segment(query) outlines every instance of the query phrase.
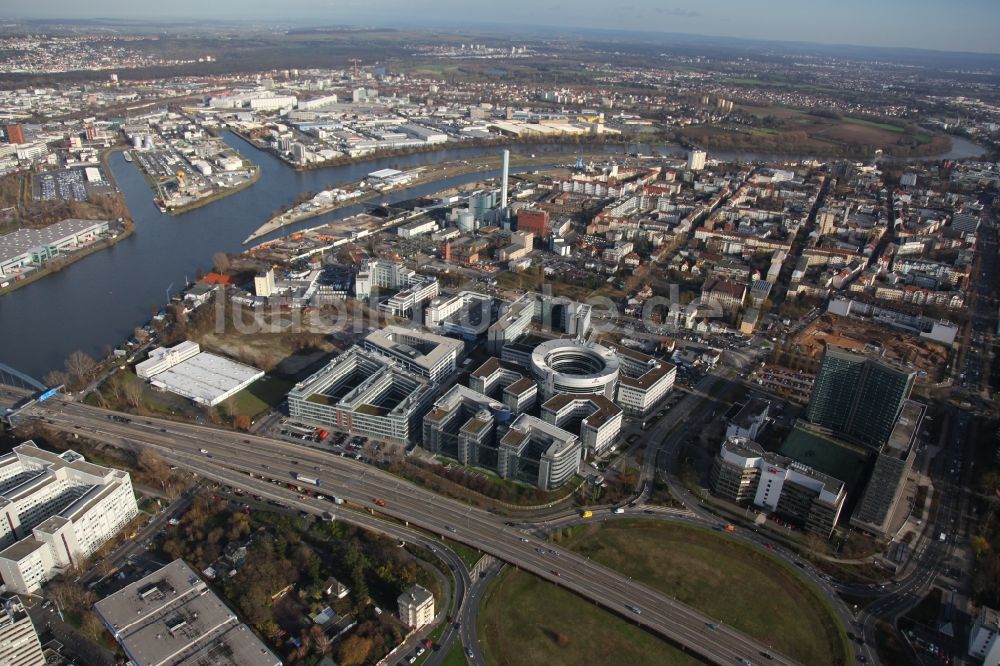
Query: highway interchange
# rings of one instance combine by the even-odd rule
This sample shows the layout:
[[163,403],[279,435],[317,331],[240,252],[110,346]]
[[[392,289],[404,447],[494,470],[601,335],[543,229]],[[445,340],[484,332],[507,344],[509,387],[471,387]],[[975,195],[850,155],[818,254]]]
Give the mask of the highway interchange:
[[[139,417],[126,424],[108,419],[110,412],[56,398],[32,408],[51,426],[118,446],[155,448],[168,462],[257,491],[270,480],[291,484],[297,472],[320,478],[325,492],[342,497],[357,507],[390,517],[468,545],[575,592],[643,626],[705,660],[719,664],[758,663],[790,664],[794,661],[759,642],[617,572],[568,551],[559,549],[530,531],[507,525],[493,514],[428,492],[382,471],[350,459],[269,438],[245,435],[209,427]],[[329,506],[339,519],[357,518],[359,514]]]

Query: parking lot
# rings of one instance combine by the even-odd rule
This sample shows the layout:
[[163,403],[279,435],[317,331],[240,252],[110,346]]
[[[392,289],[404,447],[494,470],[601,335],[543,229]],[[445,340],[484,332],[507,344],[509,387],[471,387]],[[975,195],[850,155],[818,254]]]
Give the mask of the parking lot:
[[87,183],[83,169],[74,168],[40,173],[33,178],[33,198],[38,201],[87,201],[88,194],[106,192],[111,189],[106,180],[96,183]]

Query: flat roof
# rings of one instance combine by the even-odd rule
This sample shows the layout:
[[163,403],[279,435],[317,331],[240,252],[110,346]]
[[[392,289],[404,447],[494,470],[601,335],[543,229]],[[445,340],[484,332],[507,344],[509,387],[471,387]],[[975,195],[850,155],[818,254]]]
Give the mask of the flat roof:
[[194,400],[211,404],[227,393],[246,386],[262,376],[264,371],[206,352],[203,352],[153,376],[151,380],[153,384]]
[[[411,362],[421,367],[431,370],[449,353],[460,353],[464,347],[464,343],[454,339],[420,330],[391,325],[371,333],[365,338],[365,343],[396,356],[402,356]],[[433,348],[424,353],[404,342],[399,338],[414,338],[424,343],[434,344]]]
[[278,666],[282,663],[245,624],[240,623],[237,617],[186,563],[178,559],[96,603],[94,608],[132,660],[141,666],[208,663],[226,666]]
[[22,229],[0,236],[0,263],[20,256],[33,249],[41,246],[57,244],[69,238],[84,232],[94,227],[109,224],[107,220],[84,220],[71,218],[61,221],[40,229]]
[[554,395],[543,404],[541,408],[557,413],[568,405],[578,402],[589,402],[595,410],[582,419],[583,423],[594,428],[600,428],[611,419],[621,414],[623,410],[608,398],[599,394],[564,394]]
[[895,456],[904,458],[908,455],[914,441],[918,429],[922,421],[926,405],[910,400],[905,400],[901,409],[900,414],[887,441],[882,450],[883,455]]

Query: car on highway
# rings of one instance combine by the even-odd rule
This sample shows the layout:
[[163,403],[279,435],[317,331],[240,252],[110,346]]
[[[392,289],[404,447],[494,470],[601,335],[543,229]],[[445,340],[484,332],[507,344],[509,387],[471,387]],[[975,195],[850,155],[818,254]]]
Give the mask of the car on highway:
[[468,646],[465,650],[465,652],[466,656],[470,659],[472,659],[474,655],[473,656],[473,652],[470,647],[469,649]]
[[447,526],[447,530],[452,533],[457,533],[458,531],[455,527],[449,526]]
[[641,609],[636,606],[632,605],[628,606],[628,607],[630,611],[636,614],[641,614]]
[[203,454],[208,454],[208,450],[203,448],[201,448],[200,451]]
[[556,576],[560,576],[560,572],[557,570],[551,570],[551,573]]

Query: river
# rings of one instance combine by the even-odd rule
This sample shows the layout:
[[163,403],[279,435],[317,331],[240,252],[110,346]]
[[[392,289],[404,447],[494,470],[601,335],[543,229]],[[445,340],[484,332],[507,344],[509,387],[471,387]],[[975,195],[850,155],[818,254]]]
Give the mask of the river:
[[[215,252],[241,253],[243,240],[278,210],[287,208],[300,193],[356,181],[372,171],[384,168],[402,169],[501,152],[501,148],[465,147],[431,153],[388,158],[304,172],[295,171],[269,153],[257,149],[231,133],[223,133],[224,141],[262,168],[259,181],[247,189],[178,216],[162,215],[152,203],[153,194],[136,165],[125,162],[120,152],[110,157],[111,168],[135,221],[135,233],[113,247],[94,253],[58,272],[0,298],[0,361],[40,379],[50,370],[60,367],[70,352],[79,349],[97,357],[129,336],[136,326],[146,323],[168,298],[201,271],[210,269]],[[536,154],[574,152],[620,154],[625,150],[678,155],[683,152],[675,146],[575,146],[557,145],[511,146],[511,151]],[[499,171],[481,171],[437,181],[386,195],[388,203],[428,194],[453,186],[497,175]],[[365,210],[362,203],[287,227],[275,235],[286,234],[295,229],[314,226]],[[955,138],[952,152],[936,159],[968,157],[981,151],[971,142]],[[727,159],[790,159],[777,156],[712,153],[712,157]],[[537,166],[512,168],[512,172],[541,168]]]

